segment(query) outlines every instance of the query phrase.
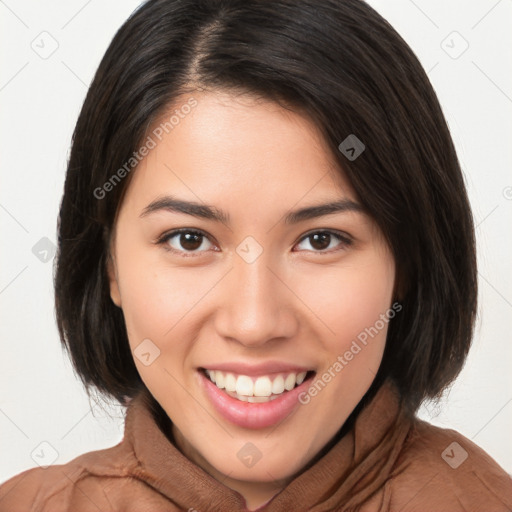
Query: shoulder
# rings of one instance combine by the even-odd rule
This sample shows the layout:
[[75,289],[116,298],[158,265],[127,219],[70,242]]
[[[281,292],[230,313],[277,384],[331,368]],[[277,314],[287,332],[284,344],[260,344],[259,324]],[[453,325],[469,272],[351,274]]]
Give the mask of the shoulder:
[[53,465],[46,468],[41,467],[29,469],[13,477],[0,486],[0,512],[26,512],[30,511],[39,512],[62,512],[70,510],[84,512],[101,510],[105,512],[114,510],[108,495],[109,486],[114,482],[118,485],[120,478],[126,477],[131,479],[131,474],[136,461],[121,443],[111,448],[90,452],[82,455],[65,464],[59,465]]
[[415,418],[390,480],[392,501],[403,506],[407,503],[407,510],[423,510],[426,504],[440,512],[456,511],[473,512],[485,510],[491,512],[512,511],[512,477],[507,473],[483,450],[470,440],[454,430],[441,428],[419,419]]

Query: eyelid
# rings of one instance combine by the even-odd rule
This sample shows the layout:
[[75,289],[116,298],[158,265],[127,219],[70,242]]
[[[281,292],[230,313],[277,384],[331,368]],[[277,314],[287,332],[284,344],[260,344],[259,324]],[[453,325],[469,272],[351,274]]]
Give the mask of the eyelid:
[[337,248],[328,250],[306,251],[313,254],[330,254],[338,251],[350,246],[355,242],[352,236],[345,232],[334,229],[324,228],[316,228],[307,232],[301,236],[294,246],[300,243],[314,234],[324,233],[335,236],[341,243],[342,248]]
[[163,245],[166,250],[173,253],[178,254],[185,257],[193,257],[201,254],[208,251],[187,252],[185,251],[177,250],[171,247],[166,243],[172,238],[183,233],[190,233],[200,235],[205,238],[213,244],[215,243],[211,240],[211,236],[202,230],[197,228],[177,228],[172,230],[165,232],[157,238],[154,242],[157,245]]
[[[330,235],[334,235],[340,241],[342,246],[341,249],[322,250],[316,251],[306,251],[315,254],[329,254],[347,247],[353,244],[354,240],[352,236],[345,232],[334,229],[322,228],[316,228],[305,233],[294,243],[293,247],[315,234],[325,233]],[[164,245],[172,238],[183,233],[189,233],[201,235],[213,244],[212,237],[202,230],[197,228],[177,228],[164,233],[157,238],[154,243],[157,245]],[[194,257],[208,251],[189,252],[177,250],[167,245],[165,249],[169,251],[185,257]]]
[[200,229],[196,228],[184,228],[176,228],[165,232],[160,235],[154,242],[155,244],[162,243],[166,241],[176,235],[184,233],[188,233],[199,234],[209,239],[211,237],[205,232]]

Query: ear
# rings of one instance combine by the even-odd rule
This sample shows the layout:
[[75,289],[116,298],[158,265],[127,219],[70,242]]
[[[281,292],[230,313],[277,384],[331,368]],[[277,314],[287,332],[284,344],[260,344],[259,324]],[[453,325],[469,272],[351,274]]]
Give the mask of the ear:
[[112,300],[116,306],[121,307],[121,297],[118,283],[116,263],[113,257],[110,253],[107,260],[107,272],[109,280],[110,291],[110,295]]

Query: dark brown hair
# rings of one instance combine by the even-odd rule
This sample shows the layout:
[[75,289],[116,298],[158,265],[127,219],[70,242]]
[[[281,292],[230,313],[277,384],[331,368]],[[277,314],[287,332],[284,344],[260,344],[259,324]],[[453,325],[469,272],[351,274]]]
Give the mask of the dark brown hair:
[[[386,377],[395,380],[410,411],[414,411],[425,397],[436,398],[461,370],[470,346],[476,310],[477,290],[474,227],[463,178],[448,127],[429,79],[409,46],[377,12],[360,0],[150,0],[135,11],[116,34],[104,56],[88,92],[75,129],[60,211],[55,279],[57,320],[60,336],[86,389],[94,388],[120,401],[144,389],[130,352],[122,311],[111,302],[106,266],[109,255],[109,241],[118,208],[130,178],[122,179],[102,198],[95,194],[134,154],[150,126],[181,94],[201,88],[243,91],[293,106],[310,117],[319,127],[363,205],[378,224],[393,251],[398,271],[399,294],[402,310],[390,322],[384,357],[372,389],[376,389]],[[352,133],[365,144],[365,151],[353,161],[336,149]]]

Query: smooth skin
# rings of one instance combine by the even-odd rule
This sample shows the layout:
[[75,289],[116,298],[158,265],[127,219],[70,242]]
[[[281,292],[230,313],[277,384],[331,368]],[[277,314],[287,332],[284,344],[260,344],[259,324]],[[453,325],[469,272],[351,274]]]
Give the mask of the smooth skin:
[[[281,490],[312,460],[337,432],[373,382],[382,358],[387,330],[386,326],[308,403],[297,407],[280,425],[261,429],[245,429],[227,421],[215,411],[201,385],[198,367],[214,368],[216,363],[229,361],[254,363],[276,360],[312,368],[318,377],[328,370],[364,329],[373,326],[392,305],[396,270],[393,255],[375,222],[362,210],[337,212],[289,225],[284,219],[293,210],[343,199],[359,202],[312,120],[272,102],[246,94],[223,91],[192,93],[198,104],[146,156],[133,173],[117,217],[111,247],[110,284],[112,301],[122,309],[132,351],[148,338],[161,352],[148,367],[133,356],[141,378],[172,421],[175,440],[180,451],[215,478],[244,496],[249,509],[259,508]],[[209,205],[229,216],[229,221],[211,220],[164,209],[143,214],[149,203],[171,194],[174,198]],[[246,238],[251,236],[264,251],[250,264],[235,251]],[[249,441],[263,454],[255,466],[247,467],[236,454]],[[179,234],[161,237],[180,227],[204,233],[191,239]],[[177,105],[185,104],[191,95],[178,98]]]

